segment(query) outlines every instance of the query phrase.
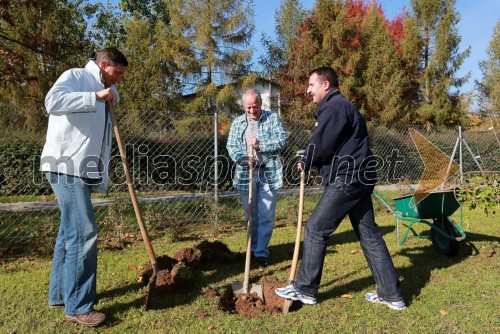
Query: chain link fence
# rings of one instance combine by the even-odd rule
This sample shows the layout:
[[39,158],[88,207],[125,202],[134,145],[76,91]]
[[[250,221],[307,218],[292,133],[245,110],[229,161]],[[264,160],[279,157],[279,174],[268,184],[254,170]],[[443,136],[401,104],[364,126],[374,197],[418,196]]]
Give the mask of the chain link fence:
[[[230,117],[223,117],[218,126],[217,142],[215,143],[213,115],[190,117],[174,113],[149,111],[140,113],[140,117],[133,122],[124,119],[120,127],[143,216],[149,231],[169,234],[173,237],[185,227],[200,224],[212,224],[215,231],[221,226],[234,223],[244,224],[244,216],[239,196],[232,187],[231,180],[234,167],[225,147],[231,121]],[[44,175],[39,170],[39,155],[43,146],[43,137],[32,140],[16,140],[4,132],[0,148],[0,250],[10,244],[47,242],[51,244],[57,233],[59,214],[57,202]],[[408,126],[385,126],[369,123],[371,147],[378,160],[379,187],[395,188],[417,183],[424,170],[424,165],[408,131]],[[462,161],[463,172],[480,170],[500,171],[500,145],[495,128],[491,126],[483,131],[462,131],[460,142],[458,128],[434,128],[430,131],[420,128],[414,128],[450,157],[455,150],[454,160],[458,163]],[[107,237],[121,240],[129,233],[137,232],[137,225],[129,197],[117,146],[114,144],[109,168],[110,186],[108,195],[93,195],[96,219],[99,228]],[[287,146],[282,153],[284,169],[284,186],[279,193],[278,204],[287,213],[297,202],[298,186],[300,177],[296,169],[298,151],[306,147],[314,126],[314,120],[299,122],[284,119],[284,123],[289,137]],[[308,177],[307,191],[318,196],[321,190],[321,179],[314,170]],[[218,145],[219,156],[214,157],[214,145]],[[218,165],[216,177],[214,165]]]

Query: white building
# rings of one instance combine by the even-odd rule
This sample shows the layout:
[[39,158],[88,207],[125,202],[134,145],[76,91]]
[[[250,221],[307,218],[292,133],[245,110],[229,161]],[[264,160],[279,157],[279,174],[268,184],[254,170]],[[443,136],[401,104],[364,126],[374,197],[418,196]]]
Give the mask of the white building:
[[[276,112],[280,115],[281,114],[280,105],[280,91],[278,85],[266,79],[259,79],[257,83],[253,87],[258,90],[261,94],[262,100],[262,110],[268,110]],[[241,91],[241,88],[238,89]]]

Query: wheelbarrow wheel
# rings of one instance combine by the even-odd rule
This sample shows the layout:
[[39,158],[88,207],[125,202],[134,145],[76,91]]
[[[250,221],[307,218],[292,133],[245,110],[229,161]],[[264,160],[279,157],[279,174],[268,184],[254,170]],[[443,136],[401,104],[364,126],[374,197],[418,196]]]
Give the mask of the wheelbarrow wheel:
[[431,239],[434,247],[439,254],[445,255],[449,257],[453,257],[457,255],[459,247],[459,244],[457,240],[444,236],[438,232],[437,232],[435,228],[439,229],[445,233],[454,237],[457,235],[455,230],[452,224],[447,220],[434,220],[434,226],[431,230]]

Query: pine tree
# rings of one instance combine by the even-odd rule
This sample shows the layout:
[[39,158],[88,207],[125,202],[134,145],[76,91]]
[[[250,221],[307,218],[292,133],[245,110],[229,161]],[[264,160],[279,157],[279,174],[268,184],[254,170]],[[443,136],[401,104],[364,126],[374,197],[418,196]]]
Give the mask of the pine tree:
[[488,58],[480,63],[479,65],[483,75],[483,78],[481,82],[476,82],[476,86],[479,92],[479,103],[480,113],[486,115],[498,115],[500,110],[500,19],[495,26],[492,39],[489,44],[487,51]]
[[[236,102],[240,97],[236,93],[232,84],[248,73],[248,67],[252,53],[249,43],[254,29],[252,19],[253,13],[251,0],[242,1],[232,0],[173,0],[167,4],[171,21],[171,35],[175,53],[173,58],[178,67],[183,71],[183,89],[185,93],[196,92],[196,98],[187,106],[186,110],[195,113],[212,113],[215,106],[220,110],[230,111],[237,107]],[[218,88],[223,85],[222,89]]]
[[[280,93],[282,113],[290,118],[298,119],[306,116],[312,107],[306,94],[308,75],[309,71],[315,67],[331,65],[334,61],[332,55],[337,54],[338,50],[335,46],[335,44],[326,46],[329,52],[324,52],[324,42],[331,25],[335,24],[341,14],[343,5],[341,0],[336,1],[328,0],[318,0],[315,4],[311,13],[302,19],[296,30],[297,35],[292,46],[286,49],[285,63],[279,70],[279,75],[277,79],[280,86]],[[338,70],[338,66],[333,68]]]
[[274,40],[270,36],[263,34],[261,41],[266,51],[260,58],[260,64],[263,65],[263,75],[269,75],[272,79],[278,76],[277,71],[285,65],[288,61],[287,57],[291,56],[293,48],[297,39],[297,28],[301,23],[305,12],[299,0],[281,0],[280,6],[275,13],[275,28],[276,36]]
[[[259,63],[264,67],[261,76],[267,77],[280,85],[280,99],[279,97],[280,108],[290,111],[294,108],[289,105],[291,100],[285,97],[290,96],[290,88],[296,87],[295,77],[287,75],[288,64],[294,61],[292,58],[295,45],[297,42],[298,34],[297,30],[301,24],[306,12],[303,8],[300,1],[296,0],[282,0],[275,14],[275,28],[276,36],[273,40],[270,36],[263,35],[261,39],[265,52],[259,59]],[[289,81],[285,82],[285,80],[292,80],[291,85]],[[303,81],[298,84],[303,86]]]
[[[180,72],[173,60],[173,50],[168,11],[163,1],[132,1],[121,2],[121,6],[130,17],[124,24],[126,35],[123,48],[129,61],[129,66],[120,91],[122,102],[119,107],[120,113],[127,130],[141,135],[146,133],[147,127],[152,125],[150,118],[154,117],[154,123],[158,129],[164,129],[169,127],[169,117],[164,112],[178,109],[180,91],[178,77]],[[150,127],[149,131],[156,131]]]
[[402,55],[396,48],[395,42],[388,27],[387,22],[380,7],[373,3],[367,8],[362,24],[363,26],[362,33],[363,43],[365,51],[366,67],[363,73],[364,84],[360,90],[366,98],[367,109],[364,114],[368,120],[379,120],[385,123],[391,123],[397,121],[404,121],[407,116],[407,106],[403,106],[403,96],[404,90],[402,88],[407,86],[407,78],[402,67]]
[[275,21],[276,23],[275,28],[277,37],[277,41],[285,53],[290,53],[292,47],[297,39],[296,31],[302,20],[305,13],[300,1],[296,0],[282,0],[279,8],[275,14]]
[[417,111],[418,117],[422,122],[428,126],[435,124],[458,124],[464,116],[464,111],[460,104],[460,91],[452,91],[452,87],[458,90],[469,77],[458,78],[454,76],[470,52],[470,47],[459,53],[459,44],[461,40],[456,27],[459,20],[459,15],[455,8],[455,0],[411,0],[412,9],[422,42],[421,59],[422,75],[419,79],[420,87],[420,106]]

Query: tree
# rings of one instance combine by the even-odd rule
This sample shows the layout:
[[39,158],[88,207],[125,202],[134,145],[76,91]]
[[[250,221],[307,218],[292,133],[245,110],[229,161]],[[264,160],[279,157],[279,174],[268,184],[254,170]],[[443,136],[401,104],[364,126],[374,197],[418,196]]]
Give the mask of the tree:
[[282,87],[282,108],[284,113],[298,118],[309,102],[305,94],[307,87],[307,74],[311,69],[321,66],[329,66],[336,70],[339,75],[341,90],[360,110],[370,120],[381,120],[385,122],[392,122],[404,118],[408,113],[410,100],[407,96],[410,81],[404,69],[406,65],[403,54],[403,20],[402,15],[391,21],[385,18],[381,8],[375,3],[366,4],[363,0],[318,0],[309,16],[299,25],[293,47],[289,49],[288,61],[280,70],[279,81]]
[[121,0],[120,7],[124,12],[132,14],[135,18],[140,18],[148,22],[149,22],[151,28],[153,28],[160,22],[169,25],[170,19],[167,8],[166,1],[164,0]]
[[[459,124],[465,113],[460,104],[460,87],[468,79],[468,75],[462,78],[455,77],[456,73],[470,52],[470,47],[459,53],[459,44],[461,40],[456,27],[459,20],[459,15],[455,8],[455,0],[411,0],[412,14],[414,16],[421,40],[421,58],[422,76],[418,79],[420,87],[420,105],[417,111],[418,118],[429,127],[434,124],[443,125]],[[451,91],[455,87],[458,91]]]
[[[265,53],[259,57],[259,62],[263,68],[261,75],[275,81],[280,82],[280,76],[282,85],[285,73],[280,73],[287,68],[287,64],[291,61],[290,57],[292,57],[294,47],[298,37],[297,28],[300,26],[306,12],[304,10],[299,0],[282,0],[275,14],[275,30],[276,36],[274,39],[267,35],[263,34],[261,38]],[[287,101],[282,101],[280,97],[280,107],[284,104],[286,110]],[[283,84],[281,89],[285,91],[290,84]]]
[[275,13],[275,28],[276,38],[274,39],[264,33],[261,38],[261,42],[266,52],[259,57],[259,62],[263,67],[263,76],[267,75],[273,78],[277,76],[277,71],[287,63],[286,57],[291,55],[291,49],[295,44],[297,37],[297,28],[300,24],[305,12],[299,0],[281,0],[280,6]]
[[105,6],[103,3],[96,3],[97,10],[95,16],[92,20],[88,20],[90,27],[87,32],[88,38],[100,49],[106,47],[118,47],[123,44],[126,38],[126,22],[130,19],[126,14],[128,9],[133,12],[134,8],[125,6],[123,0],[120,5],[126,9],[122,10],[108,1]]
[[[250,19],[253,15],[252,4],[251,0],[242,1],[232,0],[173,0],[167,4],[171,21],[171,37],[174,50],[173,59],[182,72],[184,93],[195,92],[196,96],[185,110],[195,113],[212,113],[215,105],[220,109],[230,110],[236,108],[236,100],[240,98],[235,93],[233,83],[248,74],[248,67],[252,53],[249,43],[254,29],[253,23]],[[218,89],[222,84],[224,88]]]
[[480,113],[486,115],[498,115],[500,108],[500,19],[495,26],[492,39],[487,50],[487,59],[480,62],[479,65],[483,75],[483,78],[481,82],[476,82],[476,86],[479,92],[479,103]]
[[180,92],[179,77],[180,73],[173,59],[173,45],[167,18],[167,13],[155,13],[163,19],[153,19],[148,15],[143,15],[138,12],[134,12],[133,17],[125,25],[127,33],[125,42],[123,46],[129,61],[129,67],[121,91],[123,102],[120,109],[128,130],[140,134],[144,134],[148,125],[152,125],[148,116],[149,111],[155,111],[154,122],[160,130],[168,127],[167,119],[162,119],[160,111],[169,111],[178,108]]
[[[313,68],[322,65],[331,65],[333,60],[328,54],[324,52],[324,41],[327,34],[326,30],[337,21],[343,6],[342,1],[320,0],[316,3],[311,13],[303,17],[300,23],[295,31],[296,35],[295,39],[287,38],[286,41],[294,43],[286,49],[285,62],[277,71],[278,75],[277,80],[280,86],[280,97],[282,114],[290,118],[298,119],[303,118],[308,108],[309,101],[306,95],[308,75],[309,71]],[[329,54],[336,54],[337,50],[333,47],[329,48]],[[277,19],[280,20],[280,14],[285,16],[285,12],[277,14]],[[276,30],[286,32],[287,30],[283,28]],[[287,20],[284,16],[280,24]]]
[[37,0],[35,1],[4,1],[0,2],[0,74],[0,105],[2,109],[2,124],[11,128],[34,130],[39,130],[45,128],[46,118],[43,108],[43,103],[45,94],[58,76],[70,66],[82,66],[92,46],[86,37],[85,32],[87,27],[86,18],[94,14],[97,6],[84,4],[80,1],[60,0]]
[[408,120],[408,112],[409,106],[404,104],[405,88],[408,84],[408,78],[403,68],[402,51],[396,47],[401,40],[402,30],[400,23],[402,19],[399,17],[389,25],[383,14],[382,9],[373,2],[367,8],[362,22],[363,28],[361,32],[362,43],[365,47],[365,53],[363,57],[366,61],[363,76],[363,85],[360,89],[366,99],[365,117],[369,120],[379,120],[386,124]]

